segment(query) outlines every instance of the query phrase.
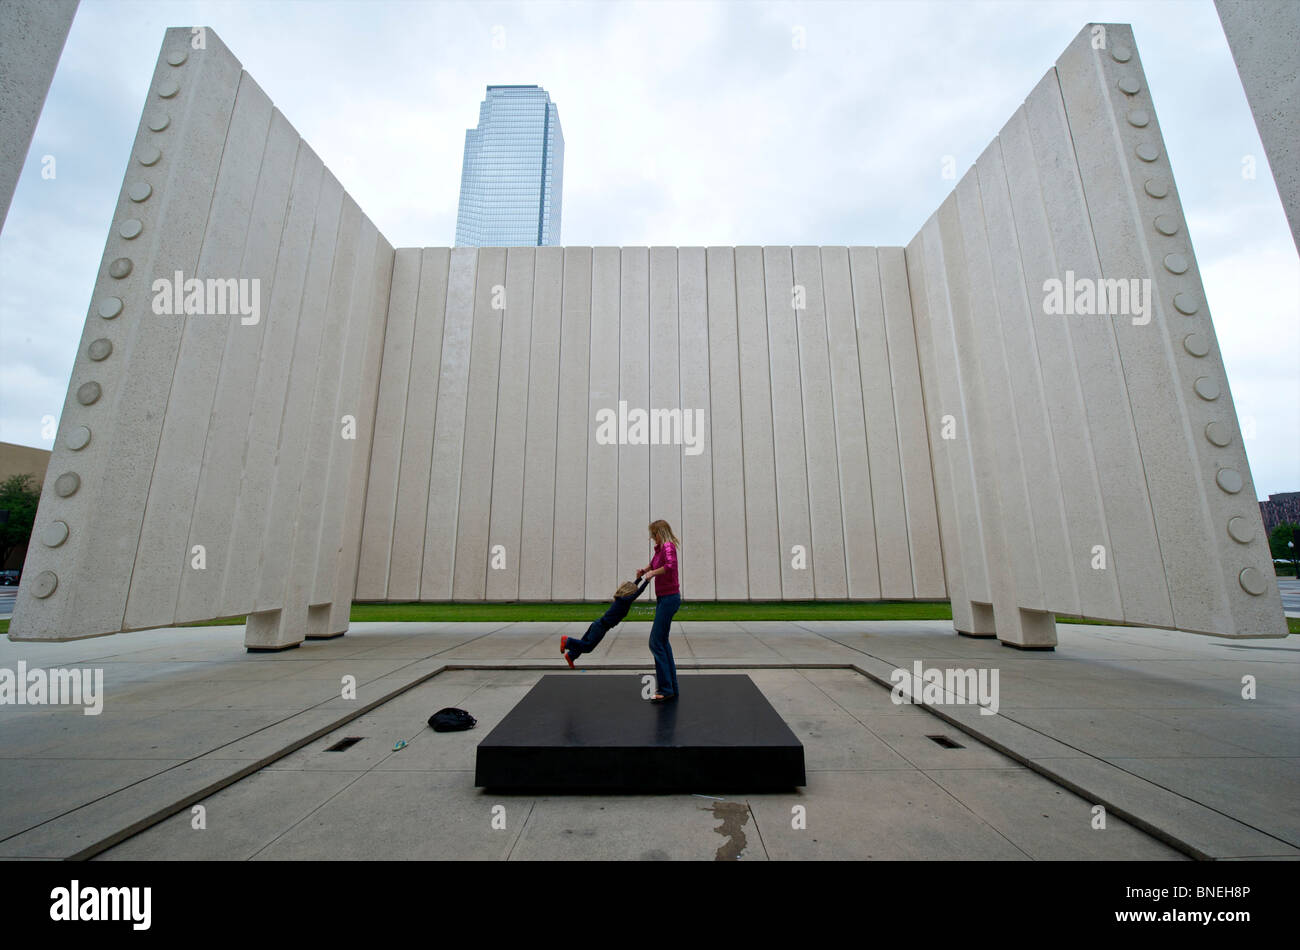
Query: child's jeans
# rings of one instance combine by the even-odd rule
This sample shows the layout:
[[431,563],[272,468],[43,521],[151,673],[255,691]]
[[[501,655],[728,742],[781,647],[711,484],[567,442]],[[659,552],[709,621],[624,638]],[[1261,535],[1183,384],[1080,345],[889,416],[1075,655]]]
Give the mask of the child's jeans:
[[586,633],[581,639],[570,637],[566,640],[566,651],[574,656],[590,652],[600,643],[607,631],[598,619],[591,624]]

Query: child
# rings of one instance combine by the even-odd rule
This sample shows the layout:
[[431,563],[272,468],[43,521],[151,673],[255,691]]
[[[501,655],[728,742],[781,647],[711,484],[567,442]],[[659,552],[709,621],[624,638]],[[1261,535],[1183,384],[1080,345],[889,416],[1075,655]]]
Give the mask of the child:
[[611,606],[600,618],[593,622],[582,639],[561,636],[561,649],[570,668],[574,668],[574,658],[581,653],[591,652],[600,642],[606,633],[624,619],[629,611],[633,601],[637,599],[649,582],[649,577],[638,583],[627,581],[623,582],[616,591]]

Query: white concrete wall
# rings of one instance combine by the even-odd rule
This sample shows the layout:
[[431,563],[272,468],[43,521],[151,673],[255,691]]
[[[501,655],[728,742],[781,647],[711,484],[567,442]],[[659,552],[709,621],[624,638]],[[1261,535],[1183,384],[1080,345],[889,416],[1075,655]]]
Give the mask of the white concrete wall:
[[1300,250],[1300,51],[1300,4],[1290,0],[1215,0],[1215,5],[1251,108],[1296,245]]
[[[683,590],[692,599],[880,598],[880,575],[890,579],[886,596],[905,599],[945,597],[933,492],[924,440],[919,369],[911,336],[907,280],[901,249],[845,248],[569,248],[460,249],[466,276],[463,296],[448,295],[443,309],[416,309],[414,262],[424,252],[399,250],[373,449],[357,597],[368,600],[603,600],[651,556],[646,527],[655,518],[668,519],[681,538]],[[681,444],[597,444],[597,412],[617,408],[621,398],[633,409],[700,410],[704,426],[698,454]],[[763,399],[745,419],[743,353],[737,325],[736,253],[763,268],[746,274],[745,317],[772,356],[757,365]],[[411,409],[435,396],[427,374],[413,372],[410,340],[441,336],[442,366],[437,396],[438,432],[430,445],[427,420]],[[438,550],[423,559],[437,566],[417,592],[401,580],[422,536]],[[431,499],[428,518],[393,516],[404,492]],[[876,321],[860,362],[855,302]],[[435,465],[406,475],[400,464],[410,446]],[[751,591],[750,559],[765,566],[767,586]],[[885,341],[885,310],[899,329],[896,353]],[[791,299],[796,283],[807,291],[807,309],[796,312]],[[506,288],[504,311],[488,306],[493,286]],[[872,488],[888,511],[872,519]],[[853,292],[860,272],[874,296]],[[904,498],[901,458],[909,464],[908,500]],[[803,567],[792,564],[791,547],[804,547]],[[922,537],[910,544],[908,519]],[[763,514],[747,519],[746,505]]]
[[[213,32],[207,30],[200,50],[186,28],[167,30],[110,232],[65,403],[11,632],[18,639],[65,639],[250,613],[249,645],[278,647],[343,630],[355,583],[394,251]],[[259,281],[258,320],[238,313],[169,315],[154,312],[154,280],[183,277]],[[356,439],[343,438],[344,415],[355,418]]]
[[[210,30],[206,50],[191,49],[189,30],[168,31],[90,308],[11,629],[14,639],[64,639],[246,613],[248,646],[273,649],[346,631],[350,601],[602,601],[651,556],[647,523],[663,517],[679,534],[686,600],[951,599],[956,630],[1028,648],[1052,646],[1057,613],[1235,636],[1284,635],[1281,605],[1228,387],[1152,103],[1128,27],[1086,27],[907,247],[392,248]],[[178,269],[190,276],[260,280],[262,319],[152,313],[151,282]],[[1067,316],[1047,311],[1044,282],[1073,278],[1148,282],[1150,312]],[[700,443],[600,442],[598,416],[629,409],[700,414]]]
[[12,198],[23,169],[39,117],[80,0],[3,0],[0,4],[0,228],[4,224]]
[[[1053,612],[1232,636],[1285,635],[1280,600],[1239,430],[1173,178],[1130,28],[1110,25],[1083,30],[905,252],[912,282],[930,445],[936,471],[941,531],[957,630],[1026,647],[1054,645]],[[1044,281],[1068,277],[1148,281],[1151,292],[1150,314],[1065,315],[1046,312]],[[943,438],[943,417],[952,416],[955,438]]]

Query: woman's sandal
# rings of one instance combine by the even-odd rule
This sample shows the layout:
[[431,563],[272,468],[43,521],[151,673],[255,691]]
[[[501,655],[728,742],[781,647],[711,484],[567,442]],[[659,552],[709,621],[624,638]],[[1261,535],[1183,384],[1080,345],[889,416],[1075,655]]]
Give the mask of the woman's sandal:
[[665,696],[661,694],[657,694],[649,700],[651,703],[660,704],[676,699],[676,694],[672,694]]

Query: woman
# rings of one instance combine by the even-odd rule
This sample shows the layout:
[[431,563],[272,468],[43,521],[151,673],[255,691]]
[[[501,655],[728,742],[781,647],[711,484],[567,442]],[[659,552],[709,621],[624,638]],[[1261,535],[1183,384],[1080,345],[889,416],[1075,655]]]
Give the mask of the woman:
[[648,566],[637,569],[637,578],[655,577],[656,609],[649,644],[655,662],[657,691],[651,701],[657,704],[678,699],[678,682],[674,658],[668,641],[671,622],[681,603],[678,573],[677,548],[681,545],[667,521],[657,520],[649,525],[650,538],[656,548]]

